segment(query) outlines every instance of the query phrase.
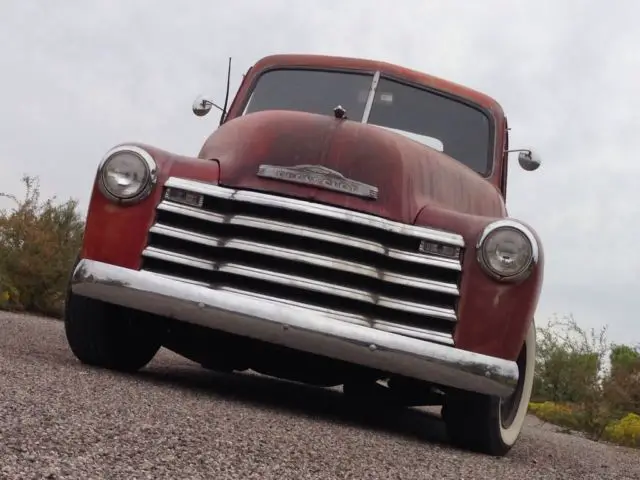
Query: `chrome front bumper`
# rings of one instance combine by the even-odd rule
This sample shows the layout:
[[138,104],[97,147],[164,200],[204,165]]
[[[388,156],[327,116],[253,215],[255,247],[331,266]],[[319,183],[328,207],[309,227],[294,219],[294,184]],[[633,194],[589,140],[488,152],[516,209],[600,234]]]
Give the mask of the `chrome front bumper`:
[[327,310],[308,308],[300,305],[225,289],[213,289],[148,272],[133,270],[90,260],[81,260],[72,275],[72,290],[76,294],[207,327],[357,364],[437,384],[494,396],[506,397],[513,393],[518,379],[518,369],[515,362],[479,354],[346,322]]

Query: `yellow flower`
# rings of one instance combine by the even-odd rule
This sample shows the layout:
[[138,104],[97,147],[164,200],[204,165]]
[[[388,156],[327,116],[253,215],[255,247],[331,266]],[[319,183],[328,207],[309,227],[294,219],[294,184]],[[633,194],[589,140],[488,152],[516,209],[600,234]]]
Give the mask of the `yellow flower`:
[[529,411],[542,420],[562,426],[570,428],[576,428],[576,421],[574,417],[574,412],[570,406],[547,401],[543,403],[529,403]]
[[629,413],[623,418],[608,425],[605,430],[605,438],[619,444],[634,447],[640,447],[640,415]]

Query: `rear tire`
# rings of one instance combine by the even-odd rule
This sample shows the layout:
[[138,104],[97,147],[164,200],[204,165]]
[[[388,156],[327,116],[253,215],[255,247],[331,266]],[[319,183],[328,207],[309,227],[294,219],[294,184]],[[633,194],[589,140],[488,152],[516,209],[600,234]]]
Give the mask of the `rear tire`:
[[76,295],[68,291],[64,318],[66,338],[73,353],[83,364],[125,372],[134,372],[146,366],[153,358],[161,346],[161,338],[159,325],[142,312],[134,311],[86,297]]
[[519,371],[520,377],[514,394],[503,401],[496,397],[467,393],[456,395],[446,399],[442,411],[442,417],[446,424],[448,434],[453,444],[459,447],[495,456],[503,456],[507,454],[517,441],[525,421],[533,386],[536,349],[536,332],[534,323],[532,322],[518,360]]

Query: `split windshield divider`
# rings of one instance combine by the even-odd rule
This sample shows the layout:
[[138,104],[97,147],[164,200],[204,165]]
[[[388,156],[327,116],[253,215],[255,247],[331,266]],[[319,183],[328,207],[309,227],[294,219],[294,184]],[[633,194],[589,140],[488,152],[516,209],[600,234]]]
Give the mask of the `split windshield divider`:
[[361,123],[367,123],[370,115],[378,85],[381,73],[380,71],[376,71],[373,77],[372,82],[368,96],[365,106]]

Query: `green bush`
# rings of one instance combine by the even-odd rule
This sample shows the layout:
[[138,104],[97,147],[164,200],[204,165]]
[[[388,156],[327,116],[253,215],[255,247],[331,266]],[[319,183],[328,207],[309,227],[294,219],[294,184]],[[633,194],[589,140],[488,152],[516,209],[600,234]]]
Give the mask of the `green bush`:
[[534,414],[539,418],[547,422],[572,429],[579,429],[578,421],[575,418],[573,409],[570,405],[557,403],[549,401],[544,402],[540,403],[533,402],[529,404],[529,412]]
[[594,387],[598,382],[603,360],[607,350],[606,337],[606,330],[586,332],[578,326],[572,316],[561,319],[555,318],[546,326],[538,326],[536,380],[534,386],[534,398],[559,402],[581,402],[594,393]]
[[24,310],[49,315],[58,316],[62,313],[66,283],[74,260],[80,249],[84,227],[84,222],[78,210],[77,201],[71,199],[63,203],[57,203],[55,198],[45,200],[41,200],[38,178],[26,176],[22,179],[25,189],[24,197],[20,198],[12,194],[0,193],[0,196],[13,202],[13,208],[0,210],[0,308],[18,310]]
[[[548,401],[541,403],[532,402],[529,406],[529,412],[541,419],[547,422],[567,428],[571,430],[580,430],[584,431],[584,422],[583,413],[580,408],[574,405],[556,403]],[[640,447],[640,416],[633,413],[629,413],[619,419],[610,421],[603,427],[599,438],[621,445],[632,447]],[[602,422],[602,416],[598,419]]]
[[610,359],[611,369],[605,385],[606,389],[607,402],[618,412],[629,412],[640,415],[640,350],[626,345],[613,345],[611,349]]
[[621,419],[611,423],[605,430],[604,438],[615,443],[626,446],[640,448],[640,415],[629,413]]
[[579,327],[572,316],[562,319],[555,319],[547,326],[538,328],[538,341],[536,373],[531,411],[544,420],[584,432],[594,440],[611,436],[611,426],[630,413],[637,413],[640,408],[640,352],[632,347],[624,345],[610,345],[606,339],[606,329],[586,331]]

